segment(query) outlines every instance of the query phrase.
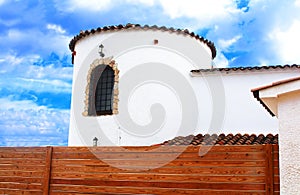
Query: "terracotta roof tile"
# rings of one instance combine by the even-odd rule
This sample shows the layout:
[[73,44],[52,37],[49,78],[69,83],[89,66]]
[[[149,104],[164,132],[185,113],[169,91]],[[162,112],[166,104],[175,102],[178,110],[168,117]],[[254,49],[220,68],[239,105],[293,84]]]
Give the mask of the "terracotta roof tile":
[[93,29],[84,31],[82,31],[77,35],[73,37],[69,44],[69,48],[73,53],[76,43],[76,42],[85,37],[95,33],[97,32],[114,31],[118,31],[126,29],[143,29],[147,30],[147,29],[164,31],[168,31],[172,33],[185,34],[190,36],[206,44],[210,49],[212,53],[212,59],[215,58],[216,54],[216,49],[213,42],[210,41],[192,32],[188,32],[190,31],[186,29],[180,29],[168,28],[164,26],[160,27],[159,27],[155,25],[151,26],[147,25],[142,26],[139,24],[129,24],[131,23],[124,25],[110,26],[98,27],[97,29]]
[[292,65],[278,65],[262,66],[244,67],[237,67],[223,68],[219,68],[203,69],[191,70],[192,73],[197,73],[214,72],[219,72],[217,71],[223,72],[240,71],[244,71],[261,70],[269,70],[280,69],[291,68],[295,68],[300,69],[300,65],[294,64]]
[[201,135],[203,134],[200,134],[196,135],[190,135],[185,137],[181,136],[175,137],[175,138],[171,140],[166,141],[161,145],[196,145],[194,146],[201,145],[251,145],[272,144],[278,144],[278,134],[274,135],[270,134],[266,135],[266,136],[262,134],[258,135],[252,134],[251,135],[247,134],[241,135],[243,134],[235,134],[237,135],[230,134],[224,135],[226,134],[218,134],[220,135],[214,134],[207,134]]
[[299,75],[298,77],[289,78],[284,80],[277,81],[267,85],[255,88],[250,91],[253,92],[265,89],[279,85],[291,82],[300,80],[300,79]]

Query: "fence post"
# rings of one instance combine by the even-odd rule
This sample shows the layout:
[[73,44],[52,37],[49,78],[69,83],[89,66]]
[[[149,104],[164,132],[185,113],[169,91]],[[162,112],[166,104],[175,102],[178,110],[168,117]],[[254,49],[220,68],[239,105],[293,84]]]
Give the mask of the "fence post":
[[266,158],[265,173],[266,190],[266,194],[268,195],[272,195],[274,191],[274,171],[273,160],[274,162],[273,148],[272,144],[266,144],[265,147]]
[[50,182],[51,172],[52,156],[52,152],[53,148],[51,146],[47,146],[46,150],[45,167],[44,175],[43,186],[43,195],[47,195],[49,194]]

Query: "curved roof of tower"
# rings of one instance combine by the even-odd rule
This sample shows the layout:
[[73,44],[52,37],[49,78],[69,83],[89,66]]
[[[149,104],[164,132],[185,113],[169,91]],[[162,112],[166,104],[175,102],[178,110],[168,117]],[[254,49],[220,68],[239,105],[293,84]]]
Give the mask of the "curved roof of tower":
[[186,29],[180,29],[170,28],[163,26],[159,27],[155,25],[152,26],[146,25],[143,26],[139,24],[129,24],[123,25],[119,24],[121,25],[98,27],[99,28],[83,31],[82,31],[77,35],[73,37],[69,44],[69,49],[73,52],[75,48],[76,42],[83,38],[98,32],[115,31],[119,31],[127,29],[137,29],[149,30],[147,29],[154,30],[167,31],[171,33],[175,33],[184,35],[188,35],[206,44],[210,49],[212,53],[212,58],[213,60],[216,56],[216,49],[213,42],[209,41],[210,40],[205,39],[197,34]]

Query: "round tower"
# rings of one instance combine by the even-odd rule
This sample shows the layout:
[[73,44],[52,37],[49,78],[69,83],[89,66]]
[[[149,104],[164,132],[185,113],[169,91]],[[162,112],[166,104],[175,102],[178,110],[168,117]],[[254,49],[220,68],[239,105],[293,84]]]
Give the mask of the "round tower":
[[189,71],[195,69],[212,68],[212,60],[216,55],[216,50],[213,43],[189,31],[172,28],[132,24],[126,25],[111,26],[82,31],[72,39],[69,46],[72,53],[72,61],[74,65],[69,138],[69,145],[92,145],[95,137],[99,140],[97,145],[149,145],[159,143],[172,138],[177,135],[193,133],[198,122],[197,98],[195,94],[196,87]]

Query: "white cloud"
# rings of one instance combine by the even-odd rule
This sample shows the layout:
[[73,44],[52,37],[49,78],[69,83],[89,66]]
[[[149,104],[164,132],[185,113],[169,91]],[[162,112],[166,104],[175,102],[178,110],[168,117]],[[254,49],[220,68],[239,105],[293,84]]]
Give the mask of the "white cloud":
[[[64,34],[65,30],[56,25],[48,26],[51,30],[50,32],[42,32],[41,29],[37,28],[28,29],[24,30],[15,28],[14,29],[10,29],[4,34],[0,38],[0,46],[3,50],[1,51],[10,50],[14,47],[17,50],[23,49],[23,52],[44,54],[42,53],[50,53],[54,51],[59,54],[62,55],[69,52],[68,46],[70,39],[71,41],[71,36],[67,36]],[[44,42],[47,41],[47,44]]]
[[69,83],[61,80],[52,79],[54,80],[42,79],[32,79],[20,78],[16,78],[18,79],[14,79],[14,83],[11,86],[11,87],[20,88],[24,90],[32,90],[36,92],[40,92],[57,93],[71,93],[72,87],[73,86]]
[[0,6],[6,2],[6,0],[0,0]]
[[[50,61],[40,65],[33,65],[41,60],[42,60],[40,56],[36,55],[31,55],[17,56],[15,52],[11,52],[7,54],[0,54],[0,73],[8,75],[12,75],[15,77],[35,79],[55,80],[71,81],[72,79],[73,67],[64,67],[59,64],[63,62],[58,61],[60,60],[54,61]],[[1,82],[1,76],[0,79]]]
[[230,39],[224,40],[226,39],[219,39],[218,41],[218,45],[222,50],[226,50],[240,39],[243,37],[240,35],[236,35],[236,36]]
[[80,0],[68,0],[64,1],[58,0],[56,2],[56,4],[60,10],[65,11],[73,12],[79,10],[84,10],[91,11],[93,12],[106,10],[112,6],[112,1],[110,0],[90,0],[86,1]]
[[12,101],[8,98],[0,98],[0,103],[2,112],[4,110],[16,110],[14,111],[28,110],[28,108],[35,110],[46,109],[46,107],[44,106],[39,106],[35,104],[36,103],[30,100],[26,100]]
[[265,0],[251,0],[249,3],[249,9],[245,12],[232,12],[226,17],[215,20],[204,26],[217,26],[218,28],[211,27],[206,37],[215,43],[217,48],[217,60],[219,56],[225,54],[228,59],[229,65],[234,66],[258,66],[262,64],[268,65],[275,64],[299,63],[299,59],[297,59],[297,51],[294,47],[298,44],[300,39],[296,36],[299,34],[298,24],[294,21],[300,21],[300,16],[299,7],[295,6],[299,0],[295,1]]
[[131,3],[139,4],[139,3],[143,4],[147,6],[153,6],[155,2],[153,1],[155,0],[126,0],[126,2]]
[[52,79],[53,80],[45,79],[38,79],[18,78],[1,78],[0,81],[0,88],[4,89],[6,88],[10,90],[11,91],[15,91],[21,93],[24,91],[33,91],[36,93],[55,93],[53,94],[60,93],[65,93],[70,94],[72,90],[72,84],[68,82],[66,82],[62,80],[58,80]]
[[35,102],[28,100],[14,101],[9,98],[0,98],[0,127],[1,131],[0,134],[1,140],[0,145],[11,146],[17,146],[48,145],[50,144],[55,145],[66,145],[67,135],[68,137],[69,115],[69,110],[49,109],[43,106],[38,106]]
[[226,58],[223,54],[218,54],[214,60],[214,64],[213,65],[216,69],[216,67],[219,68],[224,68],[229,66],[229,60],[227,59]]
[[296,63],[300,64],[300,56],[299,49],[300,41],[299,37],[300,33],[300,20],[294,20],[291,26],[287,29],[282,30],[280,29],[275,29],[270,35],[271,40],[273,40],[275,44],[274,44],[276,48],[277,54],[281,59],[284,63],[289,63],[291,64]]
[[[0,74],[6,74],[15,71],[16,68],[20,69],[20,68],[24,69],[23,65],[22,67],[22,63],[23,63],[27,64],[28,63],[32,63],[38,59],[40,57],[36,55],[30,55],[21,57],[17,56],[14,52],[11,52],[7,54],[0,55]],[[24,72],[23,73],[24,75]]]
[[9,39],[15,40],[15,41],[23,39],[25,35],[26,34],[22,33],[22,31],[15,29],[10,29],[7,34]]
[[[71,36],[67,36],[62,34],[51,35],[53,34],[47,34],[42,38],[44,39],[38,39],[38,43],[40,47],[40,49],[43,49],[44,51],[48,51],[48,53],[53,52],[53,51],[59,54],[60,55],[62,55],[70,52],[68,46],[69,43],[71,39]],[[47,44],[45,44],[45,40],[47,40]]]
[[236,8],[235,2],[231,0],[213,0],[209,1],[203,0],[187,0],[183,1],[165,0],[159,0],[165,12],[169,16],[174,19],[182,17],[186,17],[193,18],[198,20],[198,24],[202,23],[208,25],[206,24],[211,24],[215,22],[215,21],[219,19],[224,20],[234,13],[235,13],[240,11]]
[[8,88],[13,91],[17,91],[19,92],[31,90],[37,92],[62,93],[71,93],[72,86],[71,82],[72,78],[73,68],[71,67],[65,67],[60,65],[61,62],[59,60],[55,61],[44,62],[40,65],[34,65],[34,63],[40,61],[40,57],[35,55],[31,55],[19,57],[12,53],[8,53],[10,54],[0,56],[0,89]]
[[47,24],[47,29],[52,30],[54,30],[56,33],[63,34],[67,31],[63,29],[60,25],[52,24]]
[[23,60],[23,58],[18,58],[14,55],[10,54],[6,55],[8,56],[0,57],[0,63],[5,62],[12,65],[20,64]]

